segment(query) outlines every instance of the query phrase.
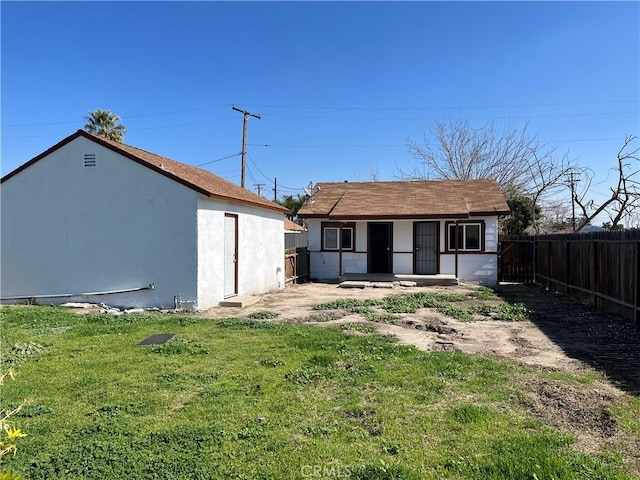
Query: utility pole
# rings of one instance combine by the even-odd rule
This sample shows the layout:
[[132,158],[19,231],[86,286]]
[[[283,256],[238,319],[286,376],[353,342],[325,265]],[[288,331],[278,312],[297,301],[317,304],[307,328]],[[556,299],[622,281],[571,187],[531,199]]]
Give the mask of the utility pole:
[[262,183],[258,183],[253,185],[257,188],[257,194],[261,196],[262,188],[266,185]]
[[571,189],[572,214],[572,231],[575,232],[576,230],[575,206],[575,186],[580,180],[574,177],[574,172],[572,169],[569,173],[569,185]]
[[242,150],[241,155],[242,155],[241,178],[241,187],[245,189],[245,181],[246,159],[246,141],[247,131],[248,117],[250,116],[258,119],[262,119],[260,115],[251,113],[247,111],[239,109],[234,104],[231,110],[237,111],[243,114],[243,129],[242,146]]
[[274,196],[273,201],[276,202],[277,202],[277,178],[278,177],[274,178],[274,186],[273,190],[274,192]]

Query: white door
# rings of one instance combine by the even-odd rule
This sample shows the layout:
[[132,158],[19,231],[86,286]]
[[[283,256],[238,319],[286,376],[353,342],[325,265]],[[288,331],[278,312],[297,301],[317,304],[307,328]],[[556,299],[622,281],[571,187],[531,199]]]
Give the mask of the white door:
[[237,255],[238,251],[237,226],[237,215],[225,214],[224,231],[224,294],[225,298],[237,295]]

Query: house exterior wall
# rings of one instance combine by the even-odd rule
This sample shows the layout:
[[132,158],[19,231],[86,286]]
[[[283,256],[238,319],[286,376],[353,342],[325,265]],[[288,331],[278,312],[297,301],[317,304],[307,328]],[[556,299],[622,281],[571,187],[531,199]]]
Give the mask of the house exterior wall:
[[[497,216],[473,217],[473,220],[484,221],[484,253],[458,253],[458,280],[491,284],[497,283],[497,255],[498,241]],[[321,279],[336,279],[339,275],[340,256],[338,252],[321,251],[321,226],[324,219],[312,218],[309,221],[309,244],[311,277]],[[414,270],[413,230],[415,221],[429,221],[429,219],[409,220],[388,220],[380,219],[375,222],[388,222],[393,224],[393,274],[412,274]],[[356,221],[356,252],[342,252],[342,273],[367,273],[367,221]],[[456,271],[455,266],[455,254],[446,253],[446,222],[454,220],[439,219],[439,257],[440,273],[454,275]]]
[[[82,293],[142,287],[153,283],[156,289],[103,296],[42,299],[41,303],[63,303],[69,301],[91,301],[126,307],[173,307],[174,296],[180,294],[185,301],[197,301],[196,216],[197,193],[84,137],[79,137],[4,182],[1,189],[1,297]],[[96,167],[84,167],[84,154],[96,154]]]
[[224,297],[224,230],[222,226],[227,213],[237,215],[238,221],[238,295],[248,295],[262,293],[285,286],[284,262],[284,216],[279,212],[208,198],[200,195],[198,199],[198,309],[206,309],[218,304]]

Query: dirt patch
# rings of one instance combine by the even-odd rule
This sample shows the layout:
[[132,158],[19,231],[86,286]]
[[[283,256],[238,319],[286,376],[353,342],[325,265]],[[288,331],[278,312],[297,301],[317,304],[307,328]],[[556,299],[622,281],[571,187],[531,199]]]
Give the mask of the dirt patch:
[[603,442],[610,442],[620,433],[616,421],[611,414],[609,408],[621,394],[617,389],[603,383],[571,387],[564,382],[555,382],[542,380],[526,384],[524,397],[521,402],[522,406],[543,422],[569,432],[576,438],[579,447],[588,451],[598,451]]
[[560,429],[572,435],[575,440],[575,448],[584,452],[597,454],[607,450],[624,452],[629,473],[640,478],[640,439],[619,426],[611,411],[619,401],[623,401],[624,394],[618,389],[602,381],[596,381],[587,385],[570,386],[565,382],[557,382],[542,380],[528,381],[523,387],[523,394],[519,405],[543,423]]
[[216,307],[200,314],[207,317],[242,317],[258,311],[267,311],[279,313],[275,321],[286,321],[330,325],[354,322],[371,325],[381,334],[394,336],[400,344],[411,345],[424,351],[453,350],[506,357],[525,364],[573,370],[584,366],[580,361],[569,357],[555,344],[532,321],[509,322],[494,320],[463,322],[445,316],[432,309],[422,309],[412,314],[399,314],[393,322],[370,322],[361,315],[350,313],[338,309],[318,311],[313,309],[316,305],[342,299],[381,299],[390,295],[430,292],[453,294],[467,294],[475,289],[476,285],[465,285],[441,287],[406,287],[396,286],[392,290],[380,288],[344,289],[335,284],[307,283],[272,292],[261,296],[258,302],[246,308]]
[[[463,322],[446,316],[431,308],[425,308],[411,314],[397,314],[393,320],[382,318],[376,322],[367,321],[363,315],[339,309],[317,311],[313,306],[341,299],[381,299],[390,295],[430,292],[448,294],[468,294],[476,289],[477,285],[464,285],[441,287],[411,287],[344,289],[335,284],[307,283],[262,295],[256,304],[243,309],[216,307],[200,315],[211,317],[242,317],[257,311],[265,310],[279,313],[275,321],[304,322],[327,325],[355,322],[371,325],[381,334],[394,336],[399,343],[414,346],[424,351],[451,350],[504,357],[526,365],[547,367],[570,371],[591,367],[603,373],[613,384],[634,395],[640,396],[640,330],[631,320],[579,304],[565,297],[534,286],[516,285],[502,285],[496,289],[501,299],[482,300],[491,307],[506,302],[523,305],[533,312],[526,320],[514,322],[494,319],[490,316],[475,315],[479,321]],[[375,305],[371,310],[381,314],[387,313]],[[469,302],[460,302],[455,305],[466,306]]]

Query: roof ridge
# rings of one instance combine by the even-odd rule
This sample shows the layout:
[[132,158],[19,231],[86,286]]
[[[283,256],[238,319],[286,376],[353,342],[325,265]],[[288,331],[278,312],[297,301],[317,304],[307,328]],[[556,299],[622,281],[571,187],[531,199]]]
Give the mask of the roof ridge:
[[[287,213],[289,210],[275,202],[267,199],[207,170],[144,150],[134,146],[114,141],[98,135],[80,129],[1,178],[0,182],[3,183],[42,159],[80,137],[93,142],[147,168],[210,198],[215,198],[236,203]],[[166,169],[164,162],[168,164]]]
[[151,155],[160,159],[167,160],[192,168],[195,168],[204,172],[215,175],[214,173],[209,171],[187,163],[183,162],[161,155],[155,153],[132,145],[120,142],[115,141],[92,133],[81,130],[87,133],[100,140],[105,140],[112,144],[116,147],[120,147],[122,146],[136,150],[146,154]]

